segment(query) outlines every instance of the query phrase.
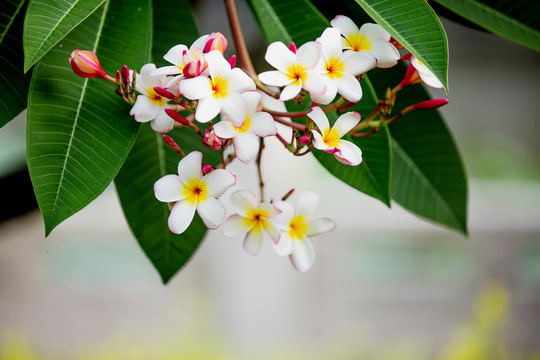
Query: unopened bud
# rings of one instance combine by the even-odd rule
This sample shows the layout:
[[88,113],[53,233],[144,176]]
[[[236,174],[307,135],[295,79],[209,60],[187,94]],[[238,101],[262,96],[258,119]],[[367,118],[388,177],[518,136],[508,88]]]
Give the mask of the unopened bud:
[[171,109],[165,109],[166,114],[172,118],[179,123],[185,126],[189,126],[190,124],[190,122],[185,118],[181,115],[179,114],[175,111]]
[[299,138],[299,140],[300,144],[305,145],[309,144],[311,141],[311,140],[310,136],[306,136],[308,135],[304,136],[303,136]]
[[425,101],[413,105],[413,109],[416,110],[436,109],[449,103],[449,99],[433,99]]
[[289,50],[293,52],[295,55],[297,51],[297,48],[294,42],[291,42],[289,45]]
[[128,86],[129,85],[131,81],[130,78],[131,78],[129,68],[128,69],[127,65],[123,65],[121,71],[122,79],[124,86]]
[[97,57],[96,54],[91,51],[87,50],[73,50],[69,58],[72,69],[79,76],[86,78],[91,78],[98,77],[107,78],[107,76],[103,70]]
[[183,56],[183,61],[185,65],[183,71],[183,76],[190,78],[199,76],[202,72],[206,70],[208,66],[206,59],[201,49],[197,48],[193,48],[188,51],[184,51]]
[[159,87],[153,87],[154,91],[159,95],[166,98],[171,99],[175,98],[175,95],[163,88]]
[[389,41],[392,45],[393,45],[398,49],[402,49],[404,48],[403,45],[402,45],[393,37],[391,37]]
[[213,171],[213,167],[211,165],[207,164],[202,166],[202,171],[203,175],[205,175]]
[[169,146],[169,147],[177,153],[183,156],[185,155],[180,147],[172,138],[165,134],[162,134],[163,138],[165,141]]
[[207,53],[213,50],[217,50],[224,54],[226,50],[228,45],[228,41],[226,37],[222,34],[218,32],[217,32],[209,34],[207,41],[205,45],[204,52]]
[[235,67],[236,65],[236,55],[232,55],[229,59],[228,61],[231,67],[231,69]]
[[215,149],[213,150],[218,150],[221,146],[222,140],[215,134],[214,130],[213,130],[209,132],[207,128],[205,131],[205,135],[203,139],[203,142],[211,148]]

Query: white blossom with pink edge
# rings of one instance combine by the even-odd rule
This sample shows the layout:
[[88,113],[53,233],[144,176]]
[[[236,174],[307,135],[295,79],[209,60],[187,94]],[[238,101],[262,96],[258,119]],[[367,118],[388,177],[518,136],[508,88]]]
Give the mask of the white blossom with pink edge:
[[435,88],[443,88],[443,84],[439,80],[426,66],[413,55],[411,57],[411,63],[413,67],[417,70],[418,74],[424,83],[429,86]]
[[166,114],[165,110],[170,108],[168,103],[170,100],[156,93],[153,87],[165,87],[169,81],[169,77],[160,75],[156,76],[149,75],[157,68],[154,64],[146,64],[141,69],[140,73],[136,78],[136,91],[142,94],[137,96],[136,101],[129,114],[133,116],[137,122],[146,122],[150,121],[152,129],[157,132],[165,133],[171,130],[174,126],[174,120]]
[[371,23],[362,24],[360,30],[351,19],[343,15],[337,15],[330,23],[334,28],[338,28],[343,36],[342,45],[344,49],[360,52],[366,52],[374,56],[377,62],[376,66],[380,68],[387,68],[396,65],[400,57],[399,51],[389,42],[391,38],[390,34],[383,29],[380,25]]
[[347,100],[351,102],[358,102],[362,96],[362,89],[356,76],[363,74],[375,67],[376,61],[374,57],[365,52],[342,52],[340,30],[333,28],[327,28],[316,41],[321,44],[322,52],[322,58],[318,66],[326,82],[326,92],[323,94],[311,94],[312,100],[320,104],[328,104],[334,99],[337,93],[341,95]]
[[275,123],[271,115],[266,112],[258,112],[257,109],[261,98],[261,94],[257,92],[252,91],[241,94],[246,106],[246,114],[242,126],[236,127],[231,120],[225,119],[214,125],[215,134],[222,139],[232,139],[233,145],[237,158],[244,163],[248,163],[256,157],[259,149],[259,138],[275,135],[277,131]]
[[203,176],[202,169],[202,152],[194,151],[184,157],[178,164],[178,175],[165,175],[154,184],[155,197],[162,202],[174,203],[168,219],[168,226],[172,233],[181,234],[190,226],[196,210],[208,229],[216,229],[221,225],[226,215],[226,209],[217,199],[230,187],[236,183],[236,177],[226,169],[216,169]]
[[356,112],[349,112],[342,115],[337,119],[333,127],[331,129],[329,123],[327,116],[320,107],[314,107],[307,115],[317,126],[320,132],[313,131],[313,144],[316,149],[323,150],[333,155],[337,160],[346,165],[355,166],[359,165],[362,161],[362,151],[356,145],[351,142],[341,139],[345,135],[359,123],[360,119],[360,114]]
[[246,252],[251,255],[257,255],[260,251],[265,233],[271,238],[274,244],[278,243],[281,233],[273,221],[272,218],[282,212],[269,203],[259,203],[251,192],[244,190],[239,190],[232,194],[230,198],[231,205],[237,214],[230,216],[224,223],[222,229],[225,236],[233,238],[241,236],[244,237],[243,247]]
[[205,123],[211,120],[220,113],[229,118],[238,126],[242,125],[246,112],[246,105],[240,94],[248,91],[252,91],[256,89],[255,84],[251,78],[239,68],[235,68],[231,69],[231,66],[219,51],[215,50],[205,55],[208,62],[208,69],[210,77],[202,76],[187,79],[182,79],[179,84],[179,90],[182,95],[191,100],[198,100],[197,107],[195,114],[195,119],[200,122]]
[[326,217],[314,219],[311,218],[319,198],[315,192],[307,190],[299,194],[296,205],[286,201],[279,201],[273,204],[282,212],[273,219],[281,231],[281,236],[279,242],[273,245],[274,249],[278,255],[283,256],[289,255],[293,266],[300,272],[305,272],[309,270],[314,263],[316,257],[314,248],[310,240],[311,237],[331,231],[336,227],[336,223],[331,219]]
[[284,87],[280,95],[280,101],[286,101],[292,99],[298,95],[303,88],[311,94],[323,94],[326,90],[326,85],[321,73],[320,69],[315,69],[321,58],[321,47],[319,43],[312,41],[302,45],[295,53],[288,48],[281,42],[275,42],[270,44],[267,49],[265,56],[266,61],[278,70],[267,71],[258,75],[260,81],[269,86],[275,86]]

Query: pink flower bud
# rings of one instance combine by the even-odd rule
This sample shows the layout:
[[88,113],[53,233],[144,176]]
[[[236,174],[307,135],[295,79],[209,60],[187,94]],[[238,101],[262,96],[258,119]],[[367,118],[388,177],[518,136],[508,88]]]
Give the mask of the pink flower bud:
[[178,144],[170,137],[168,135],[164,134],[163,133],[163,138],[167,144],[171,147],[171,149],[180,154],[182,153],[182,151]]
[[185,126],[189,126],[190,124],[190,122],[185,118],[181,115],[179,114],[175,111],[171,109],[165,109],[166,114],[172,118],[179,123]]
[[293,52],[295,55],[297,51],[297,48],[294,42],[291,42],[289,45],[289,50]]
[[424,101],[413,105],[413,109],[416,110],[435,109],[445,105],[449,103],[449,99],[432,99],[430,100]]
[[214,130],[213,130],[209,132],[207,128],[205,131],[205,136],[203,139],[203,141],[206,145],[215,150],[218,150],[221,146],[222,140],[215,134]]
[[236,55],[232,55],[229,59],[228,61],[231,67],[231,69],[235,67],[236,65]]
[[202,171],[203,175],[205,175],[211,172],[212,170],[213,172],[213,167],[211,165],[207,164],[202,166]]
[[194,48],[187,51],[184,51],[183,56],[183,61],[185,65],[183,71],[184,76],[190,78],[199,76],[202,72],[206,70],[208,66],[208,64],[201,49],[197,48]]
[[308,136],[303,136],[299,138],[299,141],[302,145],[306,145],[310,143],[311,142],[311,138]]
[[226,37],[222,34],[218,32],[217,32],[209,34],[207,41],[205,45],[204,52],[207,53],[213,50],[217,50],[224,54],[228,45],[228,41]]
[[71,66],[74,72],[79,76],[86,78],[90,78],[99,77],[106,78],[106,75],[101,66],[96,54],[88,50],[73,50],[69,58]]
[[127,65],[123,65],[121,71],[122,81],[125,86],[128,86],[131,82],[131,78],[129,68],[128,69]]
[[171,99],[175,98],[175,95],[163,88],[159,87],[153,87],[154,91],[159,95],[166,98]]

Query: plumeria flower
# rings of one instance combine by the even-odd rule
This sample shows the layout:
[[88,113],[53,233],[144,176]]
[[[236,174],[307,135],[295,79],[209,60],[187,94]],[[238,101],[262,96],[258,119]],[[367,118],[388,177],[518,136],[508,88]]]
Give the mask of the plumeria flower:
[[326,82],[326,92],[323,94],[311,94],[312,101],[322,104],[328,104],[334,99],[337,93],[341,94],[345,99],[351,102],[358,102],[362,96],[362,90],[359,82],[355,77],[366,72],[375,67],[376,62],[374,57],[365,52],[342,52],[340,30],[333,28],[327,28],[316,42],[321,43],[322,53],[322,58],[319,64],[321,71]]
[[180,81],[179,90],[187,99],[198,101],[195,117],[197,121],[205,123],[211,120],[220,112],[225,116],[229,117],[238,126],[242,125],[246,112],[246,106],[240,94],[247,91],[255,90],[255,84],[251,78],[239,68],[232,69],[229,63],[219,51],[210,51],[206,56],[210,77],[202,76],[189,79],[184,79]]
[[339,161],[344,164],[352,166],[359,165],[362,161],[362,151],[356,145],[351,142],[340,139],[356,126],[360,120],[360,114],[356,112],[349,112],[340,116],[336,121],[333,127],[330,128],[328,119],[326,115],[320,107],[314,107],[307,115],[317,126],[320,132],[313,131],[313,145],[318,149],[323,150],[333,155]]
[[279,242],[274,245],[274,249],[278,255],[283,256],[289,255],[293,265],[300,272],[306,272],[311,268],[315,260],[315,252],[312,244],[309,238],[317,235],[328,232],[334,229],[336,225],[332,219],[326,217],[310,220],[318,201],[318,195],[312,191],[305,191],[300,193],[295,207],[292,203],[284,201],[279,201],[274,204],[282,212],[275,217],[275,222],[282,232]]
[[246,106],[246,114],[243,122],[241,126],[235,126],[231,120],[225,119],[214,125],[214,130],[217,136],[223,139],[232,139],[235,152],[238,159],[247,164],[256,157],[259,149],[259,137],[264,137],[276,134],[277,131],[275,123],[271,115],[265,112],[257,112],[257,108],[261,99],[261,94],[257,92],[252,91],[241,94]]
[[226,37],[222,34],[219,32],[216,32],[209,34],[206,39],[206,42],[204,48],[204,52],[207,53],[214,50],[218,50],[219,51],[224,55],[228,45],[228,41]]
[[207,128],[205,131],[205,135],[203,139],[203,142],[210,147],[215,150],[218,150],[221,146],[222,142],[221,138],[219,138],[214,130],[209,131]]
[[243,248],[249,255],[257,255],[260,250],[265,232],[271,238],[274,244],[277,244],[280,238],[280,231],[274,223],[272,218],[281,212],[272,205],[268,203],[259,203],[250,191],[240,190],[231,195],[230,201],[237,214],[230,216],[223,225],[223,232],[226,237],[233,237],[244,236]]
[[226,213],[226,209],[217,199],[230,187],[236,183],[236,176],[224,169],[216,169],[203,176],[202,165],[202,152],[194,151],[183,158],[178,165],[178,175],[165,175],[154,184],[155,197],[162,202],[174,203],[171,210],[168,220],[169,229],[174,233],[181,234],[187,229],[192,221],[196,210],[208,229],[216,229],[224,220]]
[[366,52],[374,56],[377,62],[377,67],[382,68],[386,68],[394,66],[401,57],[395,46],[390,43],[391,36],[380,25],[371,23],[366,23],[359,29],[351,19],[342,15],[337,15],[331,22],[332,27],[339,29],[344,38],[342,48],[358,52]]
[[184,70],[188,65],[188,70],[185,71],[189,74],[193,74],[194,69],[201,69],[200,73],[196,77],[206,69],[207,64],[203,54],[203,50],[208,39],[208,35],[203,35],[194,42],[189,49],[185,44],[179,44],[174,46],[162,57],[172,65],[159,68],[151,75],[179,75],[174,78],[174,82],[178,82],[184,75]]
[[434,88],[443,88],[443,84],[439,80],[424,64],[413,55],[411,57],[411,63],[418,73],[422,81],[427,85]]
[[136,77],[136,89],[141,95],[137,96],[136,101],[129,114],[133,116],[137,122],[146,122],[150,121],[152,129],[158,132],[165,133],[171,130],[174,126],[174,120],[166,114],[165,109],[170,109],[168,102],[171,101],[155,92],[154,87],[165,87],[168,82],[168,77],[159,75],[155,76],[150,75],[157,67],[153,64],[147,64],[142,67],[140,74]]
[[79,76],[84,78],[88,78],[101,77],[106,79],[107,75],[102,68],[96,54],[89,50],[78,50],[78,49],[71,52],[69,59],[72,68],[75,73]]
[[316,42],[311,41],[304,44],[294,52],[288,48],[281,42],[275,42],[269,45],[266,52],[265,58],[268,63],[277,69],[259,74],[259,79],[266,85],[284,87],[280,96],[280,101],[287,101],[297,96],[303,88],[312,94],[323,94],[326,90],[325,82],[320,72],[314,69],[319,62],[321,57],[321,46]]

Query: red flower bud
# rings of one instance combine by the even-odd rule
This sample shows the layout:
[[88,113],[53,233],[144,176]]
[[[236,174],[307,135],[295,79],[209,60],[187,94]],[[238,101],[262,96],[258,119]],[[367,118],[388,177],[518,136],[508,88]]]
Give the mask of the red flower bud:
[[130,84],[131,80],[129,69],[127,66],[128,65],[123,65],[121,71],[122,80],[124,85],[126,86]]
[[228,45],[228,41],[226,37],[222,34],[218,32],[217,32],[209,34],[207,41],[204,48],[204,52],[207,53],[213,50],[217,50],[224,54]]
[[308,136],[303,136],[299,138],[299,141],[302,145],[306,145],[310,143],[311,142],[311,138]]
[[213,167],[211,165],[207,164],[202,166],[202,171],[203,175],[205,175],[211,172],[212,170],[213,172]]
[[163,88],[159,87],[153,87],[154,91],[159,95],[166,98],[171,99],[175,98],[174,94],[173,94],[167,90]]
[[435,109],[445,105],[449,103],[449,99],[433,99],[425,101],[413,105],[413,110]]
[[185,126],[189,126],[190,124],[190,122],[185,118],[181,115],[179,114],[175,111],[171,109],[165,109],[166,114],[168,115],[176,121]]
[[229,59],[228,61],[231,67],[231,69],[235,67],[236,65],[236,55],[232,55]]
[[69,59],[72,68],[75,73],[80,76],[86,78],[90,78],[99,77],[106,78],[107,76],[103,70],[97,57],[96,54],[91,51],[87,50],[74,50],[71,54]]
[[289,50],[293,52],[295,55],[297,51],[297,48],[294,42],[291,42],[289,45]]

